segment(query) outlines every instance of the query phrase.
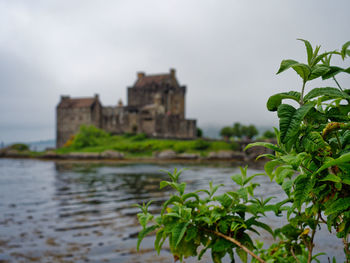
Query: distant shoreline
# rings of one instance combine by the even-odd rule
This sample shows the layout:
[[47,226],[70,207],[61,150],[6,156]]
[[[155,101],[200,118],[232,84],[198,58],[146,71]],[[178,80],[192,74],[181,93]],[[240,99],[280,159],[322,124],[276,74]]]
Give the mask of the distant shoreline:
[[262,168],[265,163],[266,163],[266,159],[254,160],[245,160],[234,158],[209,159],[207,158],[190,159],[180,158],[175,158],[161,159],[153,157],[131,158],[124,158],[120,159],[114,158],[79,158],[57,157],[29,156],[28,155],[14,155],[10,156],[0,156],[1,159],[28,159],[46,161],[50,161],[68,163],[87,163],[116,164],[174,164],[189,164],[208,165],[233,164],[238,166],[247,164],[253,167]]

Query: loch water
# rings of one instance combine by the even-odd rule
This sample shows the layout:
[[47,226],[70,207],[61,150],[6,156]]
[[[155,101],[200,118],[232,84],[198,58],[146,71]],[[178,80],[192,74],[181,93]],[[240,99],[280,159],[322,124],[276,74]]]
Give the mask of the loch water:
[[[0,159],[0,262],[150,262],[174,262],[166,245],[158,257],[153,249],[154,236],[145,238],[141,245],[141,252],[136,252],[137,235],[140,230],[136,216],[138,210],[132,204],[155,200],[149,208],[157,214],[161,204],[171,192],[170,188],[159,190],[159,182],[168,178],[160,169],[171,170],[175,168],[187,168],[180,179],[188,183],[187,190],[195,190],[208,187],[209,181],[224,185],[219,191],[238,189],[229,177],[239,172],[239,167],[233,164],[215,165],[163,164],[122,164],[87,162],[62,162],[21,159]],[[342,242],[332,235],[323,227],[316,235],[316,252],[322,251],[337,258],[339,262],[343,262]],[[255,190],[258,197],[276,196],[276,202],[284,197],[281,188],[264,176],[257,176],[253,181],[262,185]],[[283,218],[271,215],[265,220],[276,229],[284,224]],[[274,242],[269,234],[262,230],[260,238],[267,244]],[[263,172],[259,169],[248,169],[249,174]],[[201,262],[211,262],[209,252]],[[328,262],[327,257],[321,256],[321,262]],[[196,258],[186,260],[186,262],[198,262]]]

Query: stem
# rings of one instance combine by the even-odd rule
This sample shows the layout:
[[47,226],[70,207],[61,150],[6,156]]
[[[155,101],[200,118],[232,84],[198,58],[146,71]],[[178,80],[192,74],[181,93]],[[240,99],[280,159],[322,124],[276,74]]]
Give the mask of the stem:
[[231,237],[225,235],[219,232],[207,229],[202,229],[208,232],[212,233],[226,240],[235,244],[260,262],[262,263],[266,263],[266,262],[254,253],[241,243],[237,240]]
[[291,253],[294,258],[295,259],[297,263],[300,263],[299,259],[295,256],[292,246],[291,248]]
[[347,237],[344,237],[343,240],[344,247],[344,251],[346,255],[346,259],[347,261],[345,262],[350,262],[350,255],[349,244],[347,240]]
[[312,234],[309,242],[308,243],[308,248],[309,252],[308,257],[308,261],[306,262],[310,263],[312,259],[312,253],[314,245],[313,242],[316,231],[316,229],[319,223],[319,216],[318,214],[317,221],[315,228],[312,230]]
[[337,130],[336,133],[335,133],[339,148],[340,151],[342,149],[342,145],[339,138],[339,134]]
[[306,81],[303,81],[303,83],[301,95],[299,104],[302,106],[304,103],[304,97],[303,99],[304,95],[304,92]]
[[325,224],[327,224],[326,220],[322,218],[321,212],[319,210],[318,215],[320,220]]
[[336,83],[338,87],[342,92],[343,90],[334,76],[333,75],[333,79]]
[[313,171],[306,167],[302,164],[300,166],[306,170],[310,173],[313,174]]

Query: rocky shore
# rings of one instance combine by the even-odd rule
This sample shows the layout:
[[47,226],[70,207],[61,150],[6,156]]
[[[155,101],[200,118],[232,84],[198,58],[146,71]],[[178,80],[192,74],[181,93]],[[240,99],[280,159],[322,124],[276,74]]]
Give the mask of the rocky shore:
[[0,149],[0,158],[30,158],[39,159],[62,160],[108,160],[137,162],[142,161],[172,161],[170,160],[203,162],[210,161],[226,161],[249,162],[254,161],[259,154],[270,153],[269,150],[262,147],[255,147],[245,151],[238,151],[222,150],[215,152],[209,152],[205,157],[198,153],[177,153],[172,150],[167,150],[156,152],[154,152],[152,156],[138,157],[126,157],[124,153],[112,150],[107,150],[103,152],[72,152],[64,154],[59,154],[52,150],[47,150],[47,151],[38,153],[29,151],[20,151],[9,148]]

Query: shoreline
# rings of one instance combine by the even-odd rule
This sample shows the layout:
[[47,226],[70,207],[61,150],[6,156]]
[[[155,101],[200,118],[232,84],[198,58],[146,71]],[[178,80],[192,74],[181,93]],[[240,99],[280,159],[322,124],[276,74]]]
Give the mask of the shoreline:
[[124,159],[116,158],[69,158],[47,157],[23,156],[17,155],[19,156],[0,156],[0,159],[27,159],[45,161],[52,161],[62,163],[80,163],[109,164],[168,164],[179,164],[202,165],[231,165],[240,166],[247,165],[252,168],[263,168],[267,160],[266,159],[254,160],[241,160],[233,158],[217,159],[200,158],[196,159],[173,158],[165,159],[161,159],[153,157],[131,158],[122,158]]

